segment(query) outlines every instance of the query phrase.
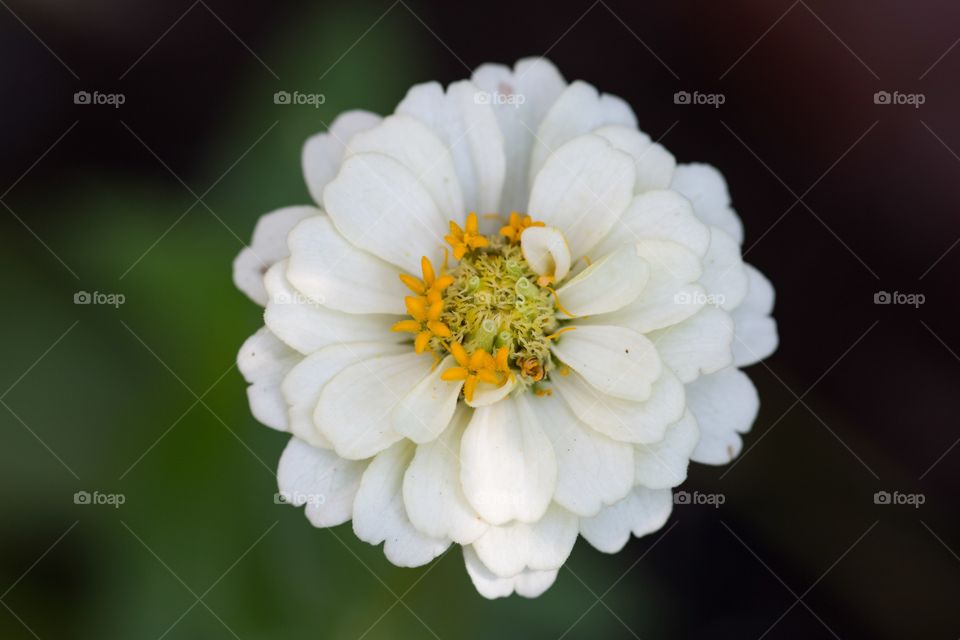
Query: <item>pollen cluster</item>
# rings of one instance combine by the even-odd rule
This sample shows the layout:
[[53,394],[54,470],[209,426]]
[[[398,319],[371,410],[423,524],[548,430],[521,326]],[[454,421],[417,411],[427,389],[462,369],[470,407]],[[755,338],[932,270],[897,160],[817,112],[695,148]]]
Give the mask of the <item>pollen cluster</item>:
[[563,331],[556,316],[560,304],[555,291],[539,284],[538,276],[524,259],[520,238],[527,228],[544,224],[513,212],[497,236],[480,235],[477,214],[468,215],[464,229],[452,221],[447,239],[458,262],[449,269],[446,258],[438,273],[426,256],[421,259],[422,279],[404,273],[400,278],[414,295],[404,298],[410,319],[397,322],[392,330],[413,333],[416,353],[431,352],[438,361],[450,354],[459,365],[443,372],[443,380],[463,380],[465,398],[470,401],[477,384],[481,382],[497,386],[513,382],[525,387],[535,385],[546,377],[553,368],[550,353],[550,341]]

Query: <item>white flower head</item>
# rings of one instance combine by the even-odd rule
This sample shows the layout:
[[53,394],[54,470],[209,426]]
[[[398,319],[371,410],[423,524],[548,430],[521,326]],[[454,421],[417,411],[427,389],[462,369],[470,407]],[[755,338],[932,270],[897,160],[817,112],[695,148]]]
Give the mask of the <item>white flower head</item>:
[[724,465],[738,454],[759,408],[756,390],[740,368],[772,354],[778,342],[770,282],[741,260],[742,229],[719,171],[704,164],[677,165],[672,154],[641,131],[627,103],[579,81],[568,84],[545,59],[525,59],[511,68],[490,64],[444,90],[437,82],[414,86],[389,117],[350,111],[305,144],[302,166],[316,206],[285,208],[265,216],[235,263],[235,282],[265,309],[265,327],[247,340],[238,356],[253,413],[264,424],[293,434],[278,466],[279,490],[319,528],[351,521],[358,538],[383,547],[388,560],[401,567],[426,564],[454,543],[461,544],[468,574],[482,596],[538,596],[553,583],[579,535],[608,554],[664,525],[672,509],[671,489],[685,480],[689,461]]

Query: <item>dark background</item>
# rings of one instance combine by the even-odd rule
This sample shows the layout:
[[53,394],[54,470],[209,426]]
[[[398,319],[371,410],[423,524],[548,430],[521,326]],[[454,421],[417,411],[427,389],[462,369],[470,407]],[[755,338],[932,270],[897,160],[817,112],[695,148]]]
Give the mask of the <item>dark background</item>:
[[[960,523],[957,518],[959,326],[956,320],[960,162],[960,6],[950,2],[568,2],[398,3],[3,0],[0,15],[2,314],[0,490],[4,516],[0,525],[0,635],[4,638],[734,638],[957,638],[960,634]],[[239,344],[260,325],[259,311],[231,286],[231,261],[264,211],[309,200],[299,168],[300,144],[347,107],[389,112],[414,82],[467,78],[469,68],[546,52],[569,80],[582,78],[629,101],[644,128],[683,161],[708,161],[723,170],[746,229],[745,255],[775,283],[781,344],[777,354],[748,371],[761,392],[762,411],[739,459],[726,469],[693,465],[684,490],[724,494],[723,506],[678,506],[664,530],[607,557],[580,541],[554,587],[538,600],[485,601],[473,592],[456,548],[421,570],[396,569],[348,528],[315,531],[294,509],[273,504],[275,464],[287,438],[256,424],[248,412],[241,376],[232,366]],[[325,94],[322,107],[274,105],[277,90]],[[78,90],[123,93],[122,107],[73,104]],[[73,305],[78,290],[123,294],[122,307]],[[721,107],[674,104],[678,90],[724,94]],[[875,305],[877,291],[923,294],[923,305]],[[76,491],[123,495],[123,506],[73,504]],[[875,91],[923,95],[922,106],[874,104]],[[876,491],[923,495],[922,506],[874,504]]]

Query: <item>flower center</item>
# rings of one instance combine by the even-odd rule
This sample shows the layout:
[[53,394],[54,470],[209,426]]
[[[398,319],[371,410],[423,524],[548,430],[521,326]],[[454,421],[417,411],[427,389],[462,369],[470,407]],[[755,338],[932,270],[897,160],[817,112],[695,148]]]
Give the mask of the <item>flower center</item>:
[[538,276],[524,258],[519,239],[526,228],[544,225],[514,213],[496,236],[481,236],[476,214],[471,213],[463,230],[453,221],[446,237],[458,262],[449,270],[444,263],[439,277],[427,257],[421,258],[422,280],[405,274],[400,278],[414,294],[404,299],[411,319],[398,322],[393,330],[415,333],[414,348],[418,354],[429,350],[439,359],[450,353],[459,365],[444,372],[445,380],[465,380],[464,395],[470,400],[478,382],[500,385],[515,377],[523,384],[530,385],[541,381],[553,367],[550,356],[550,342],[559,327],[555,294],[547,287],[538,286]]

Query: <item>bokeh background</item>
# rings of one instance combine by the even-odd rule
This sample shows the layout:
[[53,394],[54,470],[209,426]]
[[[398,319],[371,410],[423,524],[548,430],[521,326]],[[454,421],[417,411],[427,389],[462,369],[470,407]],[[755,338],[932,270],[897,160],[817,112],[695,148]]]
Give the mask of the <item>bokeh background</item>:
[[[946,1],[831,3],[823,0],[647,3],[613,0],[593,2],[228,2],[224,0],[2,0],[0,10],[0,204],[2,327],[0,445],[0,637],[7,638],[746,638],[957,638],[960,634],[960,523],[957,519],[960,353],[957,306],[960,152],[960,5]],[[469,67],[546,53],[569,79],[582,78],[629,100],[645,129],[684,161],[709,161],[723,170],[746,228],[746,256],[775,282],[781,345],[774,357],[748,371],[761,392],[762,411],[737,463],[724,469],[694,465],[683,490],[724,495],[723,506],[677,506],[665,529],[607,557],[580,541],[554,587],[538,600],[483,601],[470,586],[457,548],[420,570],[397,569],[345,527],[313,530],[298,510],[274,503],[274,468],[287,437],[254,423],[234,359],[241,341],[261,324],[260,312],[231,285],[231,264],[262,212],[309,201],[298,163],[301,142],[349,107],[389,112],[414,82],[466,78]],[[324,94],[323,106],[275,105],[272,94],[281,90]],[[676,91],[722,94],[720,107],[675,104]],[[76,91],[123,94],[121,106],[74,104]],[[924,295],[921,306],[874,304],[879,291]],[[80,291],[123,295],[121,306],[73,304]],[[922,106],[874,103],[877,90],[924,96]],[[922,497],[922,506],[875,504],[878,490]],[[74,503],[80,491],[122,497],[123,505]]]

